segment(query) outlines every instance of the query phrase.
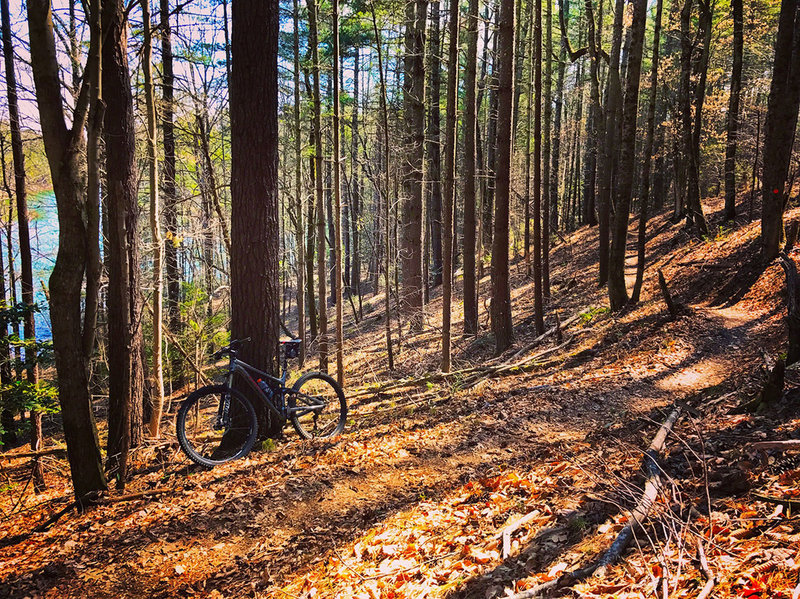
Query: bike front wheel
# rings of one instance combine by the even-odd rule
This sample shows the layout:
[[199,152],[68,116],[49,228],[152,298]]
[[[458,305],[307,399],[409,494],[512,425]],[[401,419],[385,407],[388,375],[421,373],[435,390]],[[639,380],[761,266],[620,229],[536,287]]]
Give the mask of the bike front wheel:
[[252,448],[256,440],[257,432],[257,419],[255,410],[250,401],[239,392],[224,385],[212,385],[198,389],[188,396],[178,411],[176,425],[179,444],[188,457],[200,466],[211,467],[246,456]]
[[305,439],[330,438],[337,436],[343,431],[347,416],[347,407],[344,392],[335,380],[326,374],[314,372],[303,375],[293,386],[287,394],[287,403],[289,410],[289,418],[293,426],[299,435]]

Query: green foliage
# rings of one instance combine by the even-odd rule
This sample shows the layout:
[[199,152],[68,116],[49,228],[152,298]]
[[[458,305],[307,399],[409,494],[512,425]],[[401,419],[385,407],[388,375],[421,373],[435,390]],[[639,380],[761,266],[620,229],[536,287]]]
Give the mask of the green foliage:
[[[14,416],[27,411],[37,411],[45,413],[55,413],[59,412],[58,391],[55,385],[44,379],[34,383],[21,376],[22,372],[29,368],[53,364],[53,350],[51,342],[34,339],[21,339],[15,335],[3,335],[0,339],[0,368],[5,372],[5,382],[0,387],[0,409],[9,412]],[[37,304],[28,305],[21,303],[12,305],[2,302],[0,306],[0,324],[6,332],[9,325],[22,322],[28,315],[40,311]],[[0,435],[6,432],[0,422]],[[16,378],[11,378],[12,371],[17,374]]]
[[594,320],[599,316],[610,313],[610,308],[606,307],[593,307],[588,310],[580,314],[580,319],[583,324],[588,324]]

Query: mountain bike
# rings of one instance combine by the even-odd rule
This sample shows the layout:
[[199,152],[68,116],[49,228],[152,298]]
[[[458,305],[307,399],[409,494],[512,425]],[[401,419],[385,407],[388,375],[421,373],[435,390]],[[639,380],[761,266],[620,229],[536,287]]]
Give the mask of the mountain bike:
[[202,466],[210,467],[247,456],[255,443],[258,432],[258,419],[256,409],[250,399],[233,385],[235,375],[244,380],[261,403],[281,422],[290,421],[299,436],[305,439],[333,438],[343,431],[347,415],[347,406],[344,392],[333,378],[321,372],[310,372],[301,376],[290,388],[286,386],[288,359],[298,357],[301,339],[282,341],[282,371],[280,377],[275,377],[237,358],[240,347],[251,339],[247,338],[232,341],[212,355],[215,360],[227,355],[229,359],[223,384],[204,386],[191,393],[183,402],[177,414],[176,428],[180,447],[192,461]]

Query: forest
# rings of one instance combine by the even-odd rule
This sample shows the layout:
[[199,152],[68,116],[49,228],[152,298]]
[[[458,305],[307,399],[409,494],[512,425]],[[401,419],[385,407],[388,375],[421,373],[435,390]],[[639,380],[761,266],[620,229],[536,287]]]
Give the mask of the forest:
[[0,0],[3,63],[0,81],[0,597],[530,598],[761,597],[800,599],[800,279],[797,266],[800,225],[800,0],[76,0]]

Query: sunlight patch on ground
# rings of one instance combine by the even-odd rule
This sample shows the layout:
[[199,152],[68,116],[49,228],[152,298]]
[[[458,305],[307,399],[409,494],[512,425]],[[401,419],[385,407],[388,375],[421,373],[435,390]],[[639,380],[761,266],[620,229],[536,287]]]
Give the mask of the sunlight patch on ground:
[[685,368],[679,370],[663,378],[655,383],[659,389],[670,391],[687,391],[701,389],[721,384],[727,378],[730,372],[730,364],[717,358],[712,357],[701,360]]

